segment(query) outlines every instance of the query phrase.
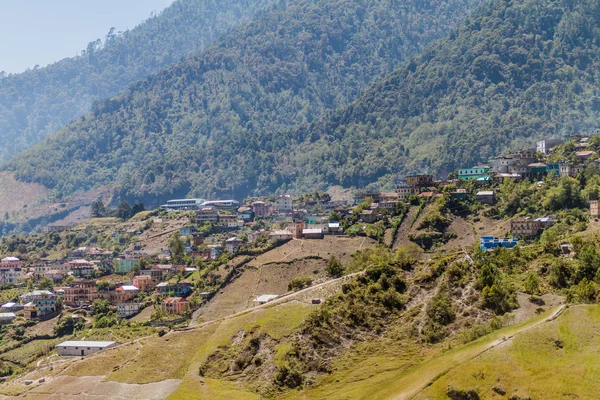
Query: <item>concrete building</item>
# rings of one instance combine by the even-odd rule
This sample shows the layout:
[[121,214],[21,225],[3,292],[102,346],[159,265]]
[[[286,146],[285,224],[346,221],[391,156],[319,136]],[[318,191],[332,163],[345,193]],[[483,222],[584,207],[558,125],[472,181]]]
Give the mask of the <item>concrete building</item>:
[[163,208],[170,211],[183,210],[196,210],[204,204],[205,200],[201,199],[176,199],[167,201],[167,204],[160,206]]
[[[152,278],[151,276],[143,275],[139,275],[141,276],[136,276],[134,277],[132,282],[133,286],[137,287],[141,291],[147,291],[154,287],[156,283],[155,282]],[[162,280],[162,275],[161,278]]]
[[118,318],[127,318],[135,315],[139,313],[141,309],[141,303],[122,303],[117,305],[117,314]]
[[244,242],[240,239],[236,237],[233,237],[226,240],[226,247],[228,252],[232,254],[236,252],[242,246]]
[[255,217],[265,217],[269,216],[273,214],[273,206],[261,201],[257,201],[252,203],[252,209],[255,215]]
[[495,200],[495,195],[494,191],[479,191],[476,195],[478,201],[485,204],[494,204]]
[[212,201],[208,201],[204,202],[203,206],[206,207],[213,207],[217,209],[236,210],[239,208],[240,204],[238,201],[234,200],[216,200]]
[[408,199],[411,195],[415,195],[419,194],[419,188],[406,185],[398,185],[396,189],[396,191],[400,200],[404,200]]
[[25,317],[29,319],[36,318],[55,313],[57,312],[57,295],[47,290],[35,290],[22,296],[24,302],[26,302],[24,309]]
[[64,288],[64,301],[66,305],[74,306],[78,306],[82,304],[90,304],[100,296],[95,282],[90,280],[79,279],[72,282],[70,287]]
[[117,346],[119,343],[111,341],[65,341],[55,346],[59,356],[85,356],[113,347]]
[[127,302],[134,298],[139,292],[139,288],[135,286],[131,285],[124,285],[115,289],[112,299],[113,304],[118,304]]
[[14,320],[16,317],[15,313],[11,312],[6,312],[8,313],[0,313],[0,325],[2,325],[11,324]]
[[433,175],[421,174],[417,175],[410,175],[406,177],[406,179],[408,186],[415,187],[427,187],[433,185]]
[[282,242],[292,240],[293,236],[293,233],[287,230],[277,230],[270,233],[269,236],[270,239],[274,239],[279,242]]
[[596,218],[600,216],[599,201],[597,200],[592,200],[589,202],[590,208],[590,216],[594,218]]
[[181,314],[189,310],[190,305],[189,301],[181,297],[170,297],[163,300],[162,305],[163,310],[170,314]]
[[253,302],[254,305],[260,305],[265,304],[279,297],[278,295],[270,294],[264,294],[254,299]]
[[489,176],[490,167],[486,165],[487,166],[475,166],[471,168],[462,168],[458,170],[458,179],[461,180],[480,179],[478,178]]
[[293,200],[291,196],[292,195],[285,194],[280,196],[278,204],[278,209],[280,213],[288,213],[293,211]]
[[483,236],[480,240],[480,247],[483,251],[487,251],[502,247],[510,249],[514,248],[518,243],[518,239],[512,239],[504,238],[500,239],[492,236]]
[[310,228],[308,229],[303,229],[303,230],[302,234],[304,239],[323,239],[324,236],[323,229],[319,228]]
[[197,210],[196,217],[196,222],[200,225],[206,223],[217,224],[219,221],[219,214],[217,209],[213,207],[204,207],[198,211]]
[[563,143],[563,139],[555,138],[551,139],[545,139],[537,142],[536,149],[537,152],[545,154],[548,154],[552,148]]

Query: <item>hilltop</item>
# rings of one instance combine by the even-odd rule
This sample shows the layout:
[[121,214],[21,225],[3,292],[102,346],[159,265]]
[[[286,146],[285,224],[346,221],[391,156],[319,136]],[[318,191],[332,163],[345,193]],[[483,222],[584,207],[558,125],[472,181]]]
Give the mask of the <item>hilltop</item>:
[[303,1],[290,5],[283,1],[257,15],[251,22],[230,31],[201,53],[137,82],[116,97],[98,102],[90,114],[66,127],[3,167],[21,181],[39,183],[52,190],[56,198],[63,198],[77,192],[106,187],[113,190],[118,197],[153,204],[170,197],[182,197],[190,192],[209,198],[221,194],[240,198],[252,192],[266,192],[283,185],[278,171],[291,160],[277,154],[294,151],[283,132],[318,119],[325,112],[345,105],[356,98],[367,85],[380,78],[453,28],[480,1],[474,0],[454,0],[439,2],[423,2],[379,0],[367,3],[356,1]]
[[117,32],[107,27],[107,37],[91,41],[79,56],[58,61],[46,67],[32,69],[22,73],[0,76],[0,162],[6,161],[22,151],[41,141],[50,134],[88,113],[99,106],[98,101],[115,96],[133,82],[206,48],[227,31],[252,19],[254,15],[273,1],[263,0],[221,1],[217,2],[204,0],[179,0],[159,14],[151,17],[133,29],[125,32]]

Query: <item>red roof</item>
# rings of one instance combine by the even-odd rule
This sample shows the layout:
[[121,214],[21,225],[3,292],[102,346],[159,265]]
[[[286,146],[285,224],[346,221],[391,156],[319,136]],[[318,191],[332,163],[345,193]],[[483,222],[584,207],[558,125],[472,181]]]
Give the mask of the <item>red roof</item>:
[[170,297],[163,300],[163,303],[167,304],[176,303],[188,302],[189,301],[181,297]]

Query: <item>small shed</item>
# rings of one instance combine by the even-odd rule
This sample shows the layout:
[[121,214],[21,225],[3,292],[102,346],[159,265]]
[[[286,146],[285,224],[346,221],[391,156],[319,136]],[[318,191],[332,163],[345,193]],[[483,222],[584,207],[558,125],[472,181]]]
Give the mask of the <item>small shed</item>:
[[320,227],[316,229],[303,229],[302,234],[304,239],[323,239],[323,231]]
[[270,294],[266,294],[262,295],[253,300],[253,304],[256,305],[260,305],[265,304],[279,297],[278,295]]
[[57,353],[58,351],[59,356],[86,356],[118,345],[118,343],[113,341],[66,341],[56,345]]
[[495,200],[495,195],[494,191],[480,191],[478,192],[477,192],[476,196],[479,202],[486,204],[493,204]]

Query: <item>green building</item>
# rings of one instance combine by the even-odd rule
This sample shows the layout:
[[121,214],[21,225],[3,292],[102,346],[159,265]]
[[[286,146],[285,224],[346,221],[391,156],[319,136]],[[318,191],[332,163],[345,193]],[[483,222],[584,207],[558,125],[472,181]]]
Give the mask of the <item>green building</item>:
[[462,168],[458,170],[458,180],[468,180],[473,179],[477,180],[481,178],[489,177],[489,173],[490,167],[488,166],[475,166],[471,168]]
[[114,266],[114,272],[120,274],[126,274],[131,272],[134,268],[135,267],[140,265],[140,264],[139,260],[135,259],[125,258],[127,259],[115,259]]

